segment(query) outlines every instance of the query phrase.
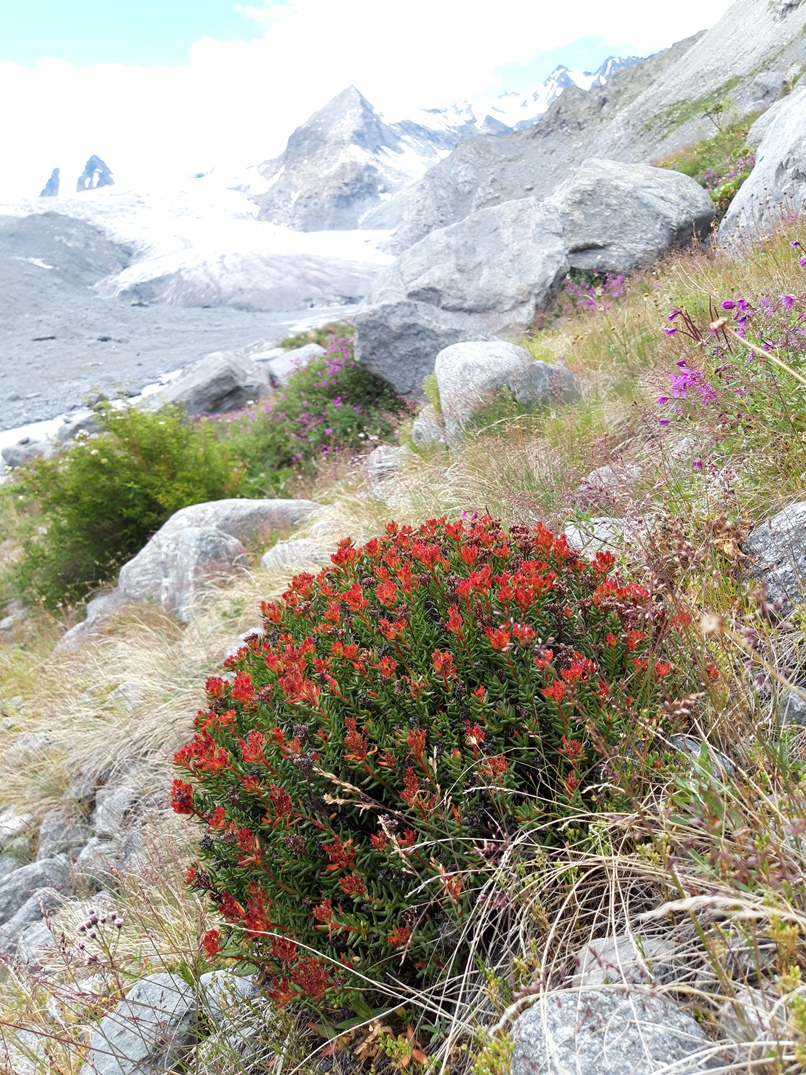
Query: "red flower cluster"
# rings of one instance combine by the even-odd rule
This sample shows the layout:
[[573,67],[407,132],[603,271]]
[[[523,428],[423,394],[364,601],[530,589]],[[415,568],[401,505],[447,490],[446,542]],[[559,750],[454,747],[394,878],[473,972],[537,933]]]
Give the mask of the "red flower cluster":
[[227,662],[228,677],[207,680],[208,709],[197,715],[195,736],[174,757],[183,775],[173,783],[173,808],[203,820],[206,832],[190,883],[210,894],[243,946],[244,957],[266,969],[276,1004],[340,1004],[365,987],[350,971],[392,973],[415,984],[456,975],[466,951],[449,938],[463,935],[476,893],[500,842],[512,828],[534,823],[548,840],[562,830],[545,819],[572,815],[601,782],[601,744],[615,745],[634,725],[634,697],[646,713],[680,688],[680,675],[663,652],[665,634],[678,629],[645,587],[620,579],[610,553],[587,560],[544,527],[508,529],[486,516],[469,522],[432,519],[416,528],[389,523],[385,534],[358,548],[346,538],[320,575],[299,574],[279,601],[263,605],[264,629]]

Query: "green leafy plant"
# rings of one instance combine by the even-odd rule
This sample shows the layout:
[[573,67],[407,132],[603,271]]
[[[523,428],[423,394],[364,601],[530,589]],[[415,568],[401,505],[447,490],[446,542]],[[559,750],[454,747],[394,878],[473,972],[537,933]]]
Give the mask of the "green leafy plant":
[[132,408],[119,410],[103,403],[98,410],[102,431],[97,437],[84,439],[52,459],[35,459],[24,468],[10,490],[26,504],[28,519],[25,547],[15,567],[15,585],[20,592],[34,594],[49,607],[72,603],[86,597],[95,587],[109,579],[123,562],[140,550],[148,538],[176,511],[190,504],[236,495],[241,471],[228,446],[217,439],[210,425],[185,423],[183,413],[173,407],[154,414]]
[[250,493],[281,492],[294,474],[312,474],[317,462],[333,452],[358,449],[369,440],[387,439],[392,435],[394,416],[405,412],[406,405],[387,384],[357,364],[352,353],[352,341],[348,338],[331,338],[327,354],[290,376],[287,387],[266,404],[240,412],[224,421],[225,436],[234,453],[247,464],[243,487]]
[[538,829],[545,844],[563,844],[559,821],[601,803],[601,784],[616,744],[627,759],[636,736],[645,755],[665,697],[680,686],[681,676],[663,654],[672,622],[646,587],[620,579],[608,552],[587,561],[542,526],[505,528],[487,516],[463,521],[432,520],[415,529],[388,523],[385,535],[357,548],[346,538],[323,573],[298,575],[280,602],[263,605],[265,634],[253,637],[226,666],[231,676],[207,680],[208,709],[197,714],[195,736],[174,757],[183,774],[174,781],[173,809],[204,822],[200,861],[188,871],[190,886],[208,893],[228,923],[233,944],[268,976],[272,1000],[327,1010],[348,1003],[359,1013],[397,987],[437,986],[448,993],[470,955],[475,924],[483,907],[506,907],[513,896],[497,867],[515,834]]

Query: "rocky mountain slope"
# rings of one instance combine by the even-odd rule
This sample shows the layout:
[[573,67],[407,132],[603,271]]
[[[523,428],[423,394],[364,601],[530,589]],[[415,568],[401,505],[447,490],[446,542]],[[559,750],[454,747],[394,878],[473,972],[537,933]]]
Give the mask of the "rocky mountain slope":
[[446,156],[457,143],[481,134],[497,136],[532,126],[567,89],[586,91],[604,85],[616,71],[635,65],[638,59],[611,57],[593,73],[573,72],[561,65],[534,91],[503,94],[497,98],[461,103],[450,108],[422,110],[398,122],[388,123],[353,85],[347,88],[293,132],[282,155],[257,166],[258,180],[249,185],[260,208],[259,218],[304,231],[387,226],[392,217],[382,212],[384,203]]
[[514,198],[547,195],[585,158],[606,158],[626,162],[650,161],[716,130],[705,114],[716,105],[724,105],[728,115],[740,117],[772,105],[806,65],[806,40],[800,3],[782,0],[737,0],[715,27],[627,70],[617,72],[604,88],[585,93],[570,88],[550,108],[540,123],[524,131],[498,138],[482,137],[460,143],[449,157],[429,171],[406,196],[393,247],[401,251],[433,230],[456,222],[476,210]]

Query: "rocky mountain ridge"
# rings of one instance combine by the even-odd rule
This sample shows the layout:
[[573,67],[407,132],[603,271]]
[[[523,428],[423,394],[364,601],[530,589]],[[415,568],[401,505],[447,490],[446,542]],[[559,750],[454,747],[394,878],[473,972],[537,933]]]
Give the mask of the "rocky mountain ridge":
[[609,57],[594,73],[580,73],[560,65],[535,91],[505,93],[497,98],[457,104],[450,108],[423,110],[397,122],[387,122],[353,85],[344,90],[292,133],[283,154],[256,167],[259,178],[248,186],[259,207],[259,219],[305,231],[367,227],[383,228],[397,222],[397,215],[384,212],[385,203],[446,156],[459,142],[483,134],[497,136],[532,126],[568,88],[583,92],[604,85],[616,71],[636,65],[638,58]]
[[769,4],[769,0],[737,0],[714,27],[614,75],[605,87],[587,93],[571,88],[552,104],[540,122],[527,130],[497,138],[481,137],[458,144],[451,154],[423,176],[405,196],[391,248],[400,252],[437,228],[443,228],[480,209],[517,197],[546,197],[586,158],[605,158],[628,163],[650,162],[661,159],[673,150],[715,133],[716,128],[705,113],[717,104],[723,107],[728,118],[740,118],[769,107],[787,90],[806,65],[806,43],[798,3]]

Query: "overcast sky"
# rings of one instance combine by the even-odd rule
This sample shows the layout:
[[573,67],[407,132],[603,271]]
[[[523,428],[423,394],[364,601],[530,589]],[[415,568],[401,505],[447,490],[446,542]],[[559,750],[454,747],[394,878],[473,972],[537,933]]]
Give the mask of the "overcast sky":
[[637,0],[295,0],[238,4],[225,0],[0,0],[0,199],[36,196],[54,165],[62,168],[63,187],[72,188],[86,158],[94,152],[106,160],[120,183],[138,185],[228,166],[235,169],[280,153],[291,130],[347,85],[352,84],[391,119],[419,107],[440,107],[459,100],[537,85],[559,61],[572,68],[594,69],[608,54],[647,55],[716,22],[732,0],[678,0],[673,4]]

